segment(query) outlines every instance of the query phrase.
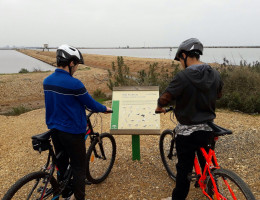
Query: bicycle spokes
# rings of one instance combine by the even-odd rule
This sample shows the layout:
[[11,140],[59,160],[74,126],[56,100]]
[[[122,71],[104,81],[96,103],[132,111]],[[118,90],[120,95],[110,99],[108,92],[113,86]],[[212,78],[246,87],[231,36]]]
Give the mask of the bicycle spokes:
[[[30,192],[27,197],[27,200],[30,199],[30,198],[32,195],[37,186],[38,186],[40,179],[38,179],[35,184],[32,188]],[[38,191],[37,190],[37,192],[38,192]]]
[[214,180],[216,187],[214,187],[214,185],[210,179],[210,181],[208,193],[211,197],[214,200],[243,200],[252,199],[247,197],[247,195],[251,196],[250,192],[237,176],[233,173],[229,171],[221,169],[222,170],[217,170],[213,172]]

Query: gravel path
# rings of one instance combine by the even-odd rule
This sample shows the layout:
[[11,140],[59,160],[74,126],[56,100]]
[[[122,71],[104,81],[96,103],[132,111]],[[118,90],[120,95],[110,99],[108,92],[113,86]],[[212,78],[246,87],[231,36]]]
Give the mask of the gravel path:
[[[159,136],[141,136],[141,161],[132,161],[131,136],[126,136],[116,135],[117,151],[116,161],[110,175],[103,183],[96,185],[86,186],[86,197],[92,200],[99,199],[161,199],[170,196],[175,183],[168,177],[160,159],[158,144],[159,142]],[[43,132],[47,130],[44,120],[45,109],[39,109],[14,117],[0,116],[1,137],[0,146],[0,174],[1,178],[0,191],[0,199],[9,187],[13,183],[19,178],[33,171],[39,170],[46,158],[46,153],[39,154],[32,149],[30,136]],[[259,145],[260,127],[260,116],[252,116],[238,113],[223,111],[218,111],[217,116],[216,123],[222,126],[234,130],[234,135],[223,137],[218,141],[216,149],[220,164],[225,168],[231,169],[237,173],[247,182],[254,193],[257,199],[260,199],[259,183],[260,177]],[[199,189],[195,189],[192,184],[191,190],[188,199],[192,200],[205,199]],[[168,115],[161,115],[161,131],[169,127],[173,127]],[[102,114],[104,131],[109,131],[110,116]]]

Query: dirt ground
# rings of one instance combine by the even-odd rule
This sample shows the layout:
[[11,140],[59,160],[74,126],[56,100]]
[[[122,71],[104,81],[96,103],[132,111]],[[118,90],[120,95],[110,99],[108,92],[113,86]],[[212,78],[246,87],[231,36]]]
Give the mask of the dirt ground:
[[[86,186],[86,197],[92,200],[101,199],[161,199],[170,196],[175,183],[168,176],[161,162],[159,151],[159,136],[140,136],[141,156],[141,161],[132,161],[131,136],[127,136],[115,135],[117,150],[116,160],[111,173],[107,179],[101,184]],[[1,137],[0,146],[0,174],[1,178],[0,191],[0,199],[10,186],[19,178],[31,172],[39,170],[43,165],[47,155],[44,151],[41,155],[32,149],[31,136],[43,132],[47,130],[44,119],[45,111],[43,108],[17,116],[0,116]],[[257,199],[260,199],[260,170],[259,152],[260,146],[260,133],[259,129],[260,125],[260,116],[253,116],[221,110],[217,112],[217,116],[216,123],[234,131],[234,135],[222,137],[218,142],[216,149],[219,162],[222,167],[230,169],[239,174],[250,187],[254,193]],[[194,200],[205,199],[199,189],[195,189],[192,184],[188,200]],[[161,131],[167,128],[175,127],[169,119],[169,115],[161,114]],[[104,131],[109,131],[110,117],[109,115],[102,114]],[[99,124],[96,127],[99,132]]]
[[[14,74],[10,75],[0,75],[0,112],[4,113],[17,106],[22,105],[37,109],[23,114],[19,116],[8,116],[0,115],[1,138],[0,143],[0,200],[11,185],[19,178],[29,173],[40,169],[46,159],[46,153],[39,154],[32,149],[31,140],[31,136],[46,131],[45,118],[42,83],[43,79],[52,72],[46,72],[44,73]],[[131,136],[121,135],[115,135],[117,150],[116,160],[111,173],[107,179],[101,184],[86,186],[86,198],[93,200],[98,199],[141,199],[139,200],[160,199],[169,197],[175,184],[168,176],[161,162],[159,151],[159,135],[155,136],[141,136],[141,161],[132,161],[132,155]],[[256,199],[260,199],[260,161],[259,157],[260,153],[260,115],[250,115],[218,109],[217,114],[216,123],[233,131],[233,135],[229,136],[221,137],[216,146],[217,156],[222,167],[230,169],[237,173],[250,187],[255,195]],[[110,67],[111,61],[117,57],[114,56],[83,55],[86,62],[92,62],[92,64],[87,64],[90,68],[81,65],[82,70],[78,71],[75,75],[78,78],[85,84],[90,93],[99,88],[108,93],[110,92],[106,85],[107,73],[105,69]],[[192,184],[188,199],[193,200],[206,199],[201,193],[200,189],[195,189]],[[161,115],[161,131],[167,128],[174,128],[174,124],[169,120],[169,114]],[[54,52],[32,52],[36,55],[44,57],[46,62],[55,62],[55,56]],[[103,131],[109,132],[110,119],[110,115],[101,114],[103,121]],[[139,63],[153,62],[154,59],[124,58],[130,63]],[[157,61],[171,64],[171,60],[156,59]],[[100,124],[95,127],[99,130]],[[136,70],[141,68],[135,67]]]

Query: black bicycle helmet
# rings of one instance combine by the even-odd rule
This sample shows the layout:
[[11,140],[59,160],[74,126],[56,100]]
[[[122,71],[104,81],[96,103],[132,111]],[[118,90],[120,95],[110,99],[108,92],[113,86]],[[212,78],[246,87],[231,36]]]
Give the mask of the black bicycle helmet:
[[183,41],[178,48],[177,52],[176,53],[175,59],[174,60],[180,61],[180,59],[181,53],[185,52],[186,54],[192,51],[193,52],[199,55],[203,55],[203,45],[198,39],[194,38],[190,38],[190,39]]

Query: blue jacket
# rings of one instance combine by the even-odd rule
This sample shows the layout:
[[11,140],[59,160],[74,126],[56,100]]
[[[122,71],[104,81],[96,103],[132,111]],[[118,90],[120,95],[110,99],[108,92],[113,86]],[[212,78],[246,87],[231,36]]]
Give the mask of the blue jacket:
[[106,107],[99,103],[94,100],[89,94],[81,81],[77,79],[72,77],[69,73],[64,70],[60,69],[56,69],[55,72],[46,78],[43,83],[45,97],[46,115],[46,123],[49,129],[58,129],[58,130],[70,133],[75,134],[85,133],[87,124],[86,117],[85,106],[94,111],[101,112],[106,112]]

